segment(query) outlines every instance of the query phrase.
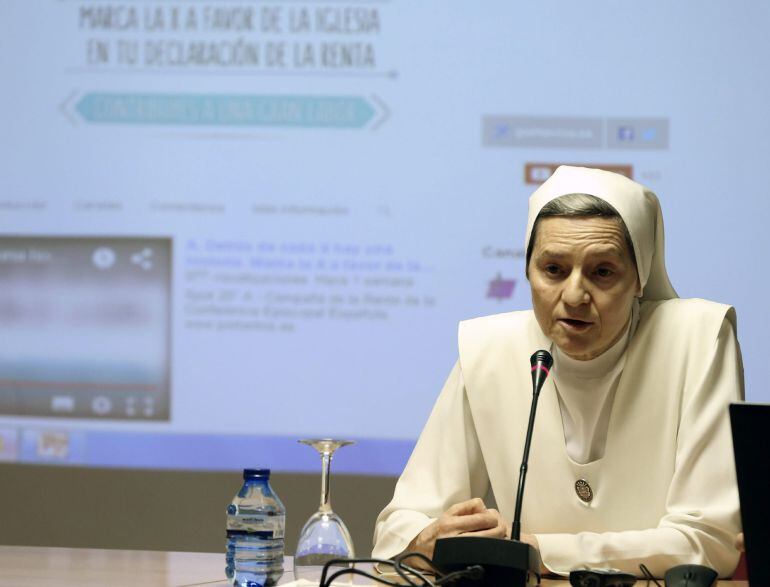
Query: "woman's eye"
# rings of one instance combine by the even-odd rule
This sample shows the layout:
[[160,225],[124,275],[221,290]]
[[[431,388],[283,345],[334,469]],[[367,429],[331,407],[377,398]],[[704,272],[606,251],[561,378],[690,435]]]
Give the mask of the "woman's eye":
[[596,274],[600,277],[605,278],[610,277],[615,273],[610,269],[605,267],[601,267],[596,270]]

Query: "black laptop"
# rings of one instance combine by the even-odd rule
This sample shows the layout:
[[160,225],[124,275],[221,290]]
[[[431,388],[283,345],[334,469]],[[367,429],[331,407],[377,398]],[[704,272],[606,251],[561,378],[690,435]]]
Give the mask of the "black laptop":
[[730,405],[730,412],[737,478],[738,482],[749,582],[752,587],[765,587],[770,585],[770,514],[770,404],[744,403],[735,403]]

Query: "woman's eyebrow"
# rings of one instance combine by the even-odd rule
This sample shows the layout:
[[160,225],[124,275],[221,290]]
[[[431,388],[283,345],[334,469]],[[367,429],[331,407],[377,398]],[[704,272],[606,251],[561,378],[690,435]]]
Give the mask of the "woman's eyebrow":
[[[591,256],[603,256],[607,255],[622,259],[623,257],[623,251],[614,245],[602,246],[592,247],[589,252]],[[547,257],[548,258],[559,259],[573,256],[571,249],[558,250],[545,248],[536,255],[537,258]]]
[[537,257],[561,258],[569,256],[568,252],[564,251],[560,251],[551,249],[544,249],[537,254]]
[[608,255],[613,256],[619,258],[623,258],[623,250],[618,247],[614,245],[608,245],[606,246],[592,248],[590,252],[592,256],[593,255],[599,256]]

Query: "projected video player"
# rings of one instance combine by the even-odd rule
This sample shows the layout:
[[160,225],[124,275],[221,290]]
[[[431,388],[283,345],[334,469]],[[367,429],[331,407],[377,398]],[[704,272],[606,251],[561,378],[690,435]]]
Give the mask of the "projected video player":
[[0,237],[0,329],[3,333],[3,342],[0,346],[0,415],[10,415],[100,419],[169,420],[170,239],[141,238]]

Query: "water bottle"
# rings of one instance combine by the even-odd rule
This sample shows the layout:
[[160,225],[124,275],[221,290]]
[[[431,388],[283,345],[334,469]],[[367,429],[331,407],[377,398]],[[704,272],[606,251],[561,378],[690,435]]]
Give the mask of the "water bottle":
[[227,509],[226,575],[235,587],[266,587],[275,585],[283,574],[283,566],[285,519],[285,507],[269,484],[270,469],[244,469],[243,474],[244,484]]

